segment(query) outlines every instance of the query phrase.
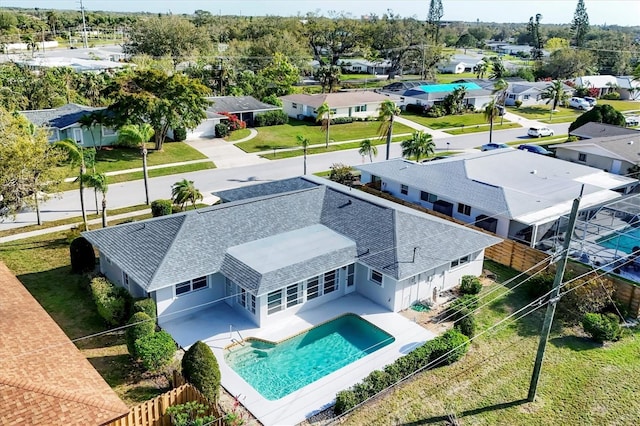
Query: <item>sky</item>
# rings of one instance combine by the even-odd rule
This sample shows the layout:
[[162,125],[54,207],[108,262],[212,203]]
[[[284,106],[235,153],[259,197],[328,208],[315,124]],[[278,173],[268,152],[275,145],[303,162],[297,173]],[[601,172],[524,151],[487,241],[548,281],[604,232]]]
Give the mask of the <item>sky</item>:
[[[329,11],[346,12],[355,17],[373,13],[381,15],[390,9],[396,14],[406,17],[414,16],[419,19],[425,19],[428,13],[429,0],[327,0],[321,1],[299,0],[113,0],[83,0],[85,10],[103,10],[129,12],[151,12],[156,13],[191,14],[197,9],[207,10],[214,14],[251,16],[268,15],[288,16],[303,15],[309,12],[318,12],[325,15]],[[578,0],[442,0],[444,12],[443,20],[474,22],[478,19],[482,22],[527,22],[531,16],[541,12],[543,16],[542,24],[555,24],[570,23]],[[640,0],[584,0],[591,25],[606,25],[640,26]],[[49,9],[78,9],[80,0],[0,0],[0,7],[15,7]]]

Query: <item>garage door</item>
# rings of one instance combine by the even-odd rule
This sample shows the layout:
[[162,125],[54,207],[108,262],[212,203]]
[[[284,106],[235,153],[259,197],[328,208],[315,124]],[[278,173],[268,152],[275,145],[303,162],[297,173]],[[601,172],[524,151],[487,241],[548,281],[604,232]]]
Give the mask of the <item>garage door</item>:
[[219,123],[219,119],[210,119],[208,120],[204,120],[201,124],[191,131],[187,132],[187,138],[191,139],[200,138],[211,138],[215,137],[215,125]]

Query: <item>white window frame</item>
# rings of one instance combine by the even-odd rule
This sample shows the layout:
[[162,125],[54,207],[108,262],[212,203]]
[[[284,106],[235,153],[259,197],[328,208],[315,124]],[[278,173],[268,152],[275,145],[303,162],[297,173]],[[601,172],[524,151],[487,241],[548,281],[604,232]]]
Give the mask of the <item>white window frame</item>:
[[[301,283],[297,283],[290,285],[285,288],[286,302],[285,300],[286,305],[286,309],[290,308],[302,303],[303,301],[301,289]],[[291,290],[295,290],[295,292],[290,292]]]
[[[283,310],[283,288],[278,290],[274,291],[267,294],[267,315],[274,314]],[[278,297],[271,300],[272,295]],[[273,303],[277,301],[277,304]]]
[[[322,296],[320,284],[320,276],[316,276],[307,280],[306,285],[306,300],[312,300]],[[310,287],[310,283],[313,283],[313,287],[312,287]],[[309,292],[311,288],[313,288],[313,291]],[[310,294],[312,295],[310,298]]]
[[[333,270],[327,272],[323,274],[322,285],[322,294],[324,295],[335,292],[339,289],[338,274],[338,270]],[[332,280],[328,278],[332,276]]]
[[420,196],[421,201],[427,202],[432,204],[436,202],[438,198],[437,199],[437,195],[425,191],[421,191]]
[[101,126],[101,133],[103,137],[114,136],[118,135],[117,134],[117,130],[111,127],[105,126]]
[[355,285],[355,264],[351,264],[346,266],[346,286],[349,287]]
[[[370,281],[381,287],[383,287],[384,278],[383,274],[376,270],[372,269],[370,269],[369,278]],[[379,276],[379,280],[375,277]]]
[[[75,127],[73,129],[72,127],[72,132],[73,140],[79,145],[83,146],[84,144],[84,138],[83,131],[81,128]],[[80,135],[80,139],[79,140],[76,138],[76,134],[78,134]]]
[[[178,283],[173,286],[174,290],[174,297],[180,297],[184,295],[208,288],[209,286],[209,281],[208,276],[203,276],[201,277],[196,277],[196,278]],[[188,288],[187,290],[178,294],[178,287],[183,288]],[[204,286],[201,286],[202,280],[204,280]],[[197,288],[193,288],[197,285]]]
[[409,189],[408,185],[402,184],[401,183],[400,189],[400,193],[403,195],[408,195]]
[[450,265],[450,269],[452,269],[460,267],[468,263],[470,263],[470,255],[467,255],[460,258],[453,260]]
[[585,153],[579,153],[578,156],[578,161],[581,162],[586,162],[587,158],[587,154]]
[[458,213],[466,216],[470,216],[471,214],[471,206],[467,205],[463,203],[458,203],[457,210]]

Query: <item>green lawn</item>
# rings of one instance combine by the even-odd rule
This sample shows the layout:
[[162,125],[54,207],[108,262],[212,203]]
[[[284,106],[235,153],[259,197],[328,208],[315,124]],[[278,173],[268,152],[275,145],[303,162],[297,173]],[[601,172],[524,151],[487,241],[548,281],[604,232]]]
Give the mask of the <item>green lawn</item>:
[[[257,152],[290,147],[294,147],[298,146],[296,136],[301,135],[307,137],[312,145],[325,143],[326,134],[322,132],[321,127],[307,122],[294,119],[290,119],[288,124],[282,125],[258,128],[258,134],[255,138],[235,145],[247,152]],[[369,121],[365,122],[354,122],[354,123],[334,125],[330,127],[330,139],[337,142],[341,141],[360,140],[368,138],[372,139],[378,137],[380,123],[376,121]],[[394,125],[394,134],[412,133],[413,129],[396,122]]]
[[249,129],[240,129],[232,132],[228,136],[224,138],[224,140],[230,142],[234,142],[242,139],[249,136],[251,132],[250,131]]
[[[307,155],[318,154],[350,149],[355,149],[360,147],[360,142],[350,142],[331,145],[327,148],[323,146],[319,147],[309,148],[307,151]],[[305,155],[302,149],[296,149],[294,150],[283,150],[262,154],[261,157],[271,160],[296,157]],[[377,138],[372,140],[374,145],[384,145],[387,141],[384,139]],[[408,136],[394,136],[391,142],[399,142],[408,138]],[[378,146],[378,156],[382,153],[385,148]]]
[[526,106],[522,106],[519,108],[511,107],[507,107],[508,111],[524,117],[528,119],[535,120],[546,123],[551,123],[572,122],[580,115],[585,111],[583,111],[571,108],[557,107],[557,112],[554,111],[551,122],[549,121],[551,105],[542,104],[544,105]]
[[604,104],[613,106],[617,110],[622,112],[629,111],[640,111],[640,101],[631,101],[617,100],[613,100],[597,99],[598,104]]
[[451,83],[458,80],[466,78],[476,78],[476,75],[472,72],[466,72],[468,73],[452,74],[438,74],[436,77],[436,82],[440,84],[444,84]]
[[[435,118],[423,116],[412,112],[403,112],[403,117],[427,127],[438,130],[479,125],[489,125],[485,118],[483,113],[470,113],[458,115],[449,115]],[[494,128],[497,122],[499,125],[499,118],[494,123]],[[504,120],[504,124],[506,125],[511,122]],[[511,127],[519,127],[517,125]]]
[[[540,309],[532,314],[491,331],[475,340],[466,356],[455,364],[422,373],[400,385],[390,392],[368,403],[348,416],[342,424],[350,425],[377,424],[403,424],[407,425],[446,424],[448,413],[454,413],[462,425],[591,425],[636,424],[640,407],[637,391],[640,385],[640,332],[638,328],[621,341],[601,346],[582,336],[578,329],[561,327],[561,321],[556,320],[547,349],[536,402],[527,404],[526,399],[540,328],[545,309]],[[504,295],[481,310],[477,316],[479,333],[527,303],[528,299],[520,288]],[[484,267],[497,271],[499,282],[515,275],[515,271],[487,262]],[[502,290],[495,292],[496,296],[507,288],[501,284],[495,284]]]
[[[448,133],[454,135],[473,133],[484,132],[489,132],[490,124],[479,124],[477,125],[467,126],[455,129],[444,130]],[[493,131],[495,131],[521,127],[520,124],[512,122],[506,121],[502,124],[498,121],[493,124]]]
[[[103,149],[96,151],[96,172],[103,173],[142,167],[142,157],[139,149],[131,148],[109,147],[104,147]],[[148,144],[148,156],[147,160],[149,166],[167,164],[171,163],[195,160],[206,159],[206,156],[183,142],[168,142],[164,144],[163,151],[156,151],[152,149],[153,144]],[[66,167],[69,169],[67,177],[76,177],[78,172],[76,168]]]

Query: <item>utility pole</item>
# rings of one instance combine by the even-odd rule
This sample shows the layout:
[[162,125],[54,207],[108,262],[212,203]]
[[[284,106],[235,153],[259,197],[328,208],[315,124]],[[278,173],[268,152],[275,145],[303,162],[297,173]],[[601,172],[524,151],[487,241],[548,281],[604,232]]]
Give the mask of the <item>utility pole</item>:
[[529,390],[528,395],[528,401],[532,403],[535,399],[544,355],[550,332],[557,303],[559,300],[560,289],[564,273],[568,258],[568,254],[573,233],[578,213],[579,204],[584,189],[583,185],[579,197],[574,199],[563,246],[563,251],[555,276],[552,290],[547,307],[538,348]]
[[84,11],[83,2],[82,0],[78,0],[80,1],[81,15],[82,15],[83,33],[83,44],[84,48],[88,48],[87,33],[85,15]]

